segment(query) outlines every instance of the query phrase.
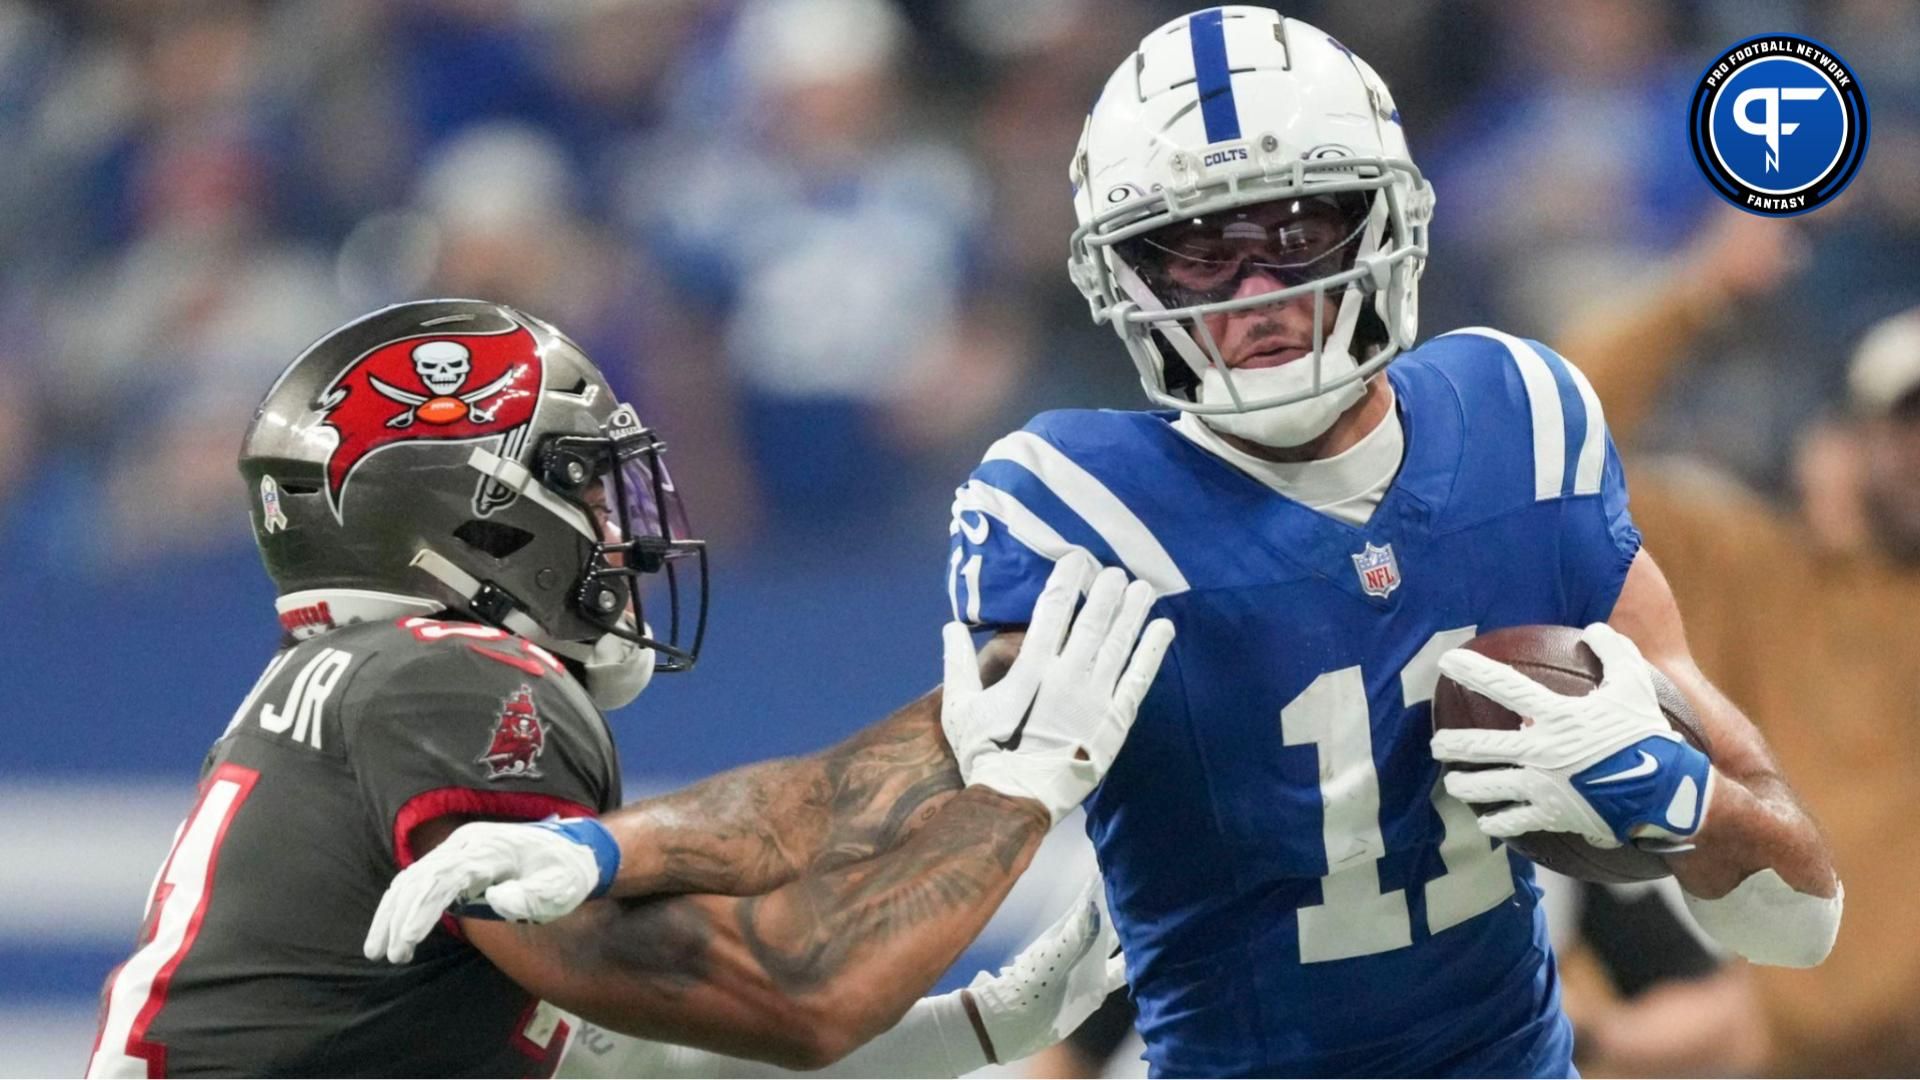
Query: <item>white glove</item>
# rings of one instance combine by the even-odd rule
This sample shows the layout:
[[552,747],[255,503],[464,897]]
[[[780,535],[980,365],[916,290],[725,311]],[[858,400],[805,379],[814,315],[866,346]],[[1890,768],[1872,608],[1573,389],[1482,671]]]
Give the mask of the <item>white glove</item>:
[[618,864],[618,847],[600,823],[585,818],[541,823],[469,823],[454,830],[443,842],[397,875],[378,905],[362,949],[367,959],[404,963],[411,959],[416,945],[428,935],[451,904],[485,904],[498,918],[540,923],[556,920],[606,889]]
[[[1435,732],[1430,749],[1439,761],[1511,766],[1473,771],[1448,770],[1443,780],[1448,794],[1467,803],[1513,803],[1477,818],[1484,833],[1503,838],[1535,831],[1575,833],[1598,847],[1612,848],[1642,836],[1654,843],[1687,839],[1704,820],[1712,789],[1710,760],[1683,740],[1661,713],[1649,666],[1632,641],[1602,622],[1587,626],[1580,638],[1602,661],[1602,683],[1584,696],[1555,693],[1507,665],[1462,647],[1441,656],[1438,667],[1444,676],[1532,721],[1518,730],[1450,729]],[[1669,843],[1660,850],[1685,850]]]
[[[991,687],[979,689],[978,661],[964,627],[954,622],[943,628],[944,659],[946,666],[941,715],[942,729],[955,756],[963,783],[972,783],[973,764],[981,755],[998,751],[989,739],[967,737],[980,732],[999,734],[1008,729],[1006,718],[1023,716],[1036,697],[1042,676],[1060,649],[1073,618],[1074,608],[1101,566],[1086,550],[1074,548],[1057,560],[1037,599],[1019,653],[1002,678]],[[972,681],[967,680],[967,672],[975,673]]]
[[1171,622],[1160,618],[1140,631],[1155,597],[1149,584],[1127,581],[1124,571],[1110,567],[1095,574],[1084,609],[1073,619],[1072,612],[1093,563],[1089,556],[1074,552],[1058,562],[1036,604],[1020,653],[1004,678],[991,689],[982,689],[977,657],[966,625],[954,621],[944,626],[945,666],[942,725],[966,782],[1042,803],[1055,823],[1080,804],[1104,776],[1121,747],[1175,634]]
[[1113,992],[1126,984],[1124,961],[1114,929],[1099,902],[1100,879],[1096,875],[1080,892],[1066,913],[996,974],[979,973],[967,988],[991,1043],[994,1060],[1004,1063],[1019,1060],[1057,1043],[1078,1028]]

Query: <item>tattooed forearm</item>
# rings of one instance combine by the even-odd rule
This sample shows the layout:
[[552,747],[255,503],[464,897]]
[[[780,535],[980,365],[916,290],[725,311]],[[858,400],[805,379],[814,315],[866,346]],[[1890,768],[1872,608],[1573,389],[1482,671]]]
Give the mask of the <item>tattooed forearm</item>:
[[552,950],[560,962],[574,972],[618,974],[630,980],[645,982],[655,991],[673,997],[705,981],[712,965],[711,944],[713,933],[709,919],[686,897],[662,897],[589,904],[565,920],[566,933],[556,934],[534,924],[513,924],[519,935],[535,947]]
[[922,699],[925,705],[916,712],[882,724],[827,752],[820,759],[827,795],[825,840],[807,861],[807,870],[819,871],[860,861],[896,847],[909,835],[930,820],[951,794],[961,788],[959,773],[938,724],[938,694]]
[[930,823],[905,844],[885,856],[809,876],[769,896],[740,899],[736,909],[741,935],[754,957],[782,989],[792,994],[812,990],[862,962],[904,979],[921,970],[934,978],[975,935],[999,903],[1048,827],[1046,815],[1037,807],[982,788],[973,788],[947,802]]
[[807,873],[847,865],[892,849],[928,821],[961,782],[939,726],[939,695],[936,690],[843,743],[818,754],[769,762],[730,771],[677,793],[636,803],[604,819],[622,843],[622,870],[614,891],[622,895],[693,891],[745,896],[770,891]]
[[769,1061],[794,1069],[817,1069],[895,1024],[979,932],[1029,862],[1050,821],[1041,805],[976,786],[950,798],[934,818],[894,850],[859,863],[811,872],[765,896],[748,899],[694,895],[591,902],[561,920],[537,926],[463,919],[470,940],[511,978],[538,996],[601,1025],[642,1038],[661,1039]]

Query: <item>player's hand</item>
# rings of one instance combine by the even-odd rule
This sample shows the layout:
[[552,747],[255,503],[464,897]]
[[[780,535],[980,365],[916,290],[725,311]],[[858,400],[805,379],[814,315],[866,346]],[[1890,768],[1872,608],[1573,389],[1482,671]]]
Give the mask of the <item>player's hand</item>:
[[555,819],[534,823],[470,823],[455,829],[443,842],[397,875],[379,903],[363,946],[366,958],[404,964],[452,904],[485,904],[489,914],[509,920],[543,923],[565,916],[587,900],[605,893],[619,867],[618,845],[602,823],[590,818]]
[[1037,600],[1020,651],[999,681],[989,688],[980,688],[978,659],[961,623],[949,623],[943,630],[945,670],[941,718],[943,732],[954,754],[963,783],[971,783],[974,763],[980,755],[997,750],[989,738],[1007,734],[1033,703],[1042,677],[1063,642],[1077,603],[1101,567],[1089,553],[1076,548],[1057,560]]
[[1125,985],[1124,959],[1111,923],[1099,904],[1100,879],[1096,874],[1081,891],[1066,913],[996,974],[979,973],[967,988],[992,1046],[994,1060],[1004,1063],[1022,1059],[1059,1042],[1079,1027],[1113,991]]
[[1075,618],[1073,610],[1092,568],[1091,557],[1075,552],[1057,564],[1038,600],[1019,655],[1004,678],[991,689],[982,689],[977,656],[966,626],[955,621],[944,628],[945,672],[942,723],[965,781],[1042,803],[1055,823],[1081,803],[1104,776],[1121,747],[1175,634],[1171,622],[1162,618],[1141,629],[1155,596],[1146,582],[1128,582],[1124,572],[1110,567],[1093,575],[1085,606]]
[[1712,769],[1707,756],[1685,742],[1662,715],[1648,664],[1632,641],[1602,622],[1586,627],[1581,639],[1602,661],[1602,683],[1584,696],[1568,696],[1550,690],[1509,666],[1462,647],[1448,651],[1438,661],[1442,675],[1532,721],[1518,730],[1450,729],[1434,733],[1431,750],[1439,761],[1505,767],[1447,771],[1443,785],[1451,796],[1472,804],[1511,804],[1478,816],[1481,829],[1493,837],[1508,837],[1536,831],[1575,833],[1602,848],[1637,840],[1656,851],[1684,850],[1705,819],[1712,791]]

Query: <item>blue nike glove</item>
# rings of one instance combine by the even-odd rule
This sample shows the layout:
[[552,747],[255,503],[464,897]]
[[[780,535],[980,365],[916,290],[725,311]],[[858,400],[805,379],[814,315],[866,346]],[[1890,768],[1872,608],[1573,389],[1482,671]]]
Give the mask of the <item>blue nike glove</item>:
[[1661,713],[1648,664],[1632,641],[1602,622],[1586,627],[1581,639],[1602,660],[1601,684],[1583,696],[1564,695],[1548,689],[1509,666],[1467,649],[1450,650],[1438,662],[1443,675],[1534,722],[1516,730],[1452,729],[1435,732],[1431,745],[1436,760],[1506,767],[1449,771],[1443,780],[1448,795],[1472,804],[1511,803],[1477,818],[1484,833],[1501,838],[1537,831],[1573,833],[1602,848],[1631,843],[1661,852],[1683,851],[1706,818],[1713,790],[1713,771],[1708,757],[1685,742]]

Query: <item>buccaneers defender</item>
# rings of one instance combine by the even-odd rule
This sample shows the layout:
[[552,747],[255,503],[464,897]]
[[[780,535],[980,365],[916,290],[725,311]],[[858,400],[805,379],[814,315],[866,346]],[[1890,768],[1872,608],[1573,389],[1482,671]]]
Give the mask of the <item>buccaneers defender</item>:
[[[975,783],[937,802],[894,799],[903,819],[744,899],[697,896],[593,904],[552,926],[526,927],[471,916],[448,920],[405,968],[363,957],[361,940],[388,881],[464,821],[557,819],[535,830],[580,839],[574,864],[606,884],[614,865],[587,816],[619,806],[618,759],[600,710],[629,702],[655,672],[692,666],[704,621],[705,549],[691,538],[655,438],[570,340],[518,311],[475,301],[435,301],[389,307],[332,332],[296,359],[265,397],[240,457],[258,541],[290,636],[208,754],[198,799],[158,877],[138,949],[108,980],[89,1075],[550,1075],[570,1035],[559,1007],[613,1029],[801,1067],[819,1067],[885,1030],[898,1069],[988,1060],[999,1037],[1015,1052],[1069,1020],[1052,1014],[1080,1005],[1031,992],[1027,971],[1013,970],[975,992],[913,1004],[989,917],[1051,823],[1082,799],[1113,759],[1171,635],[1160,623],[1134,652],[1151,598],[1147,587],[1079,561],[1064,567],[1036,614],[1056,648],[992,690],[947,695],[972,702],[951,736]],[[1049,942],[1075,965],[1106,965],[1083,918]],[[664,586],[663,604],[644,603],[651,582]]]

